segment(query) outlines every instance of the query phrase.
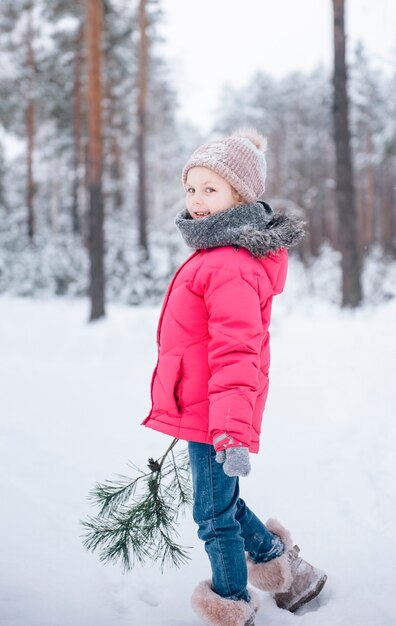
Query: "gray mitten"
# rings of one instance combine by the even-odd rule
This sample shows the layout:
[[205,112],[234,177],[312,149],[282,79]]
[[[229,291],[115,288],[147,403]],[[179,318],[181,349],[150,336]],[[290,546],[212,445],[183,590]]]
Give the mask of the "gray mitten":
[[231,477],[240,476],[246,476],[250,473],[251,469],[249,457],[249,451],[247,447],[232,447],[225,450],[216,451],[216,461],[223,464],[223,469],[226,474]]

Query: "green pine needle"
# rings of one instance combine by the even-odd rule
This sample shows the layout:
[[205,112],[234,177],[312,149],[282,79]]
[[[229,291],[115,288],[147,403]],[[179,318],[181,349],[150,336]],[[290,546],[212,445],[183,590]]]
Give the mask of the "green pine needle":
[[129,465],[140,474],[135,479],[119,474],[118,479],[95,485],[88,497],[99,509],[97,516],[89,516],[82,524],[86,531],[83,537],[83,545],[89,551],[98,551],[100,560],[105,563],[121,562],[125,572],[131,570],[137,561],[141,564],[148,560],[160,563],[162,572],[166,565],[179,567],[189,560],[188,548],[177,543],[178,534],[177,529],[179,517],[192,502],[192,491],[187,450],[182,451],[175,455],[173,449],[179,439],[174,439],[164,455],[157,460],[149,459],[148,464],[149,471],[145,473],[133,464]]

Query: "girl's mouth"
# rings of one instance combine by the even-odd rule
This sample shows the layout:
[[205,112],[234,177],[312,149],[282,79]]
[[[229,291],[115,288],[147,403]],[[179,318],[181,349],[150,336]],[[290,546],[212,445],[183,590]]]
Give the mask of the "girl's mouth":
[[210,214],[209,211],[195,211],[194,213],[197,218],[202,218],[208,216]]

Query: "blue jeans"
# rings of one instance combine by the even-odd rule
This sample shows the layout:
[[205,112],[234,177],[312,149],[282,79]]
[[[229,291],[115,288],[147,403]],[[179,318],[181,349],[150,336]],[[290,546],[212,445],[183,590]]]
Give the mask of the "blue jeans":
[[229,477],[224,473],[222,464],[215,462],[215,448],[211,445],[189,441],[188,445],[192,477],[194,498],[193,517],[199,528],[198,537],[205,542],[205,549],[208,555],[212,570],[212,584],[215,592],[223,597],[236,600],[251,600],[247,590],[247,570],[245,552],[256,562],[268,561],[282,553],[274,551],[273,541],[276,538],[254,514],[239,496],[239,477]]

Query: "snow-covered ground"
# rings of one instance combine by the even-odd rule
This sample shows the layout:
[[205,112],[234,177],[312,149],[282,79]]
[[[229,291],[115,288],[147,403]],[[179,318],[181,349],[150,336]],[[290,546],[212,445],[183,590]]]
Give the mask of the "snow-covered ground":
[[[1,505],[0,528],[0,623],[9,626],[197,626],[201,623],[188,604],[195,583],[209,576],[209,564],[190,515],[181,522],[181,543],[193,546],[191,563],[179,570],[169,569],[162,574],[157,566],[138,567],[124,576],[119,566],[103,566],[95,554],[88,553],[82,548],[80,520],[93,513],[86,497],[93,484],[129,471],[128,459],[143,467],[149,456],[159,457],[170,440],[138,425],[149,409],[149,382],[155,359],[155,329],[159,308],[109,307],[107,320],[88,325],[88,303],[62,300],[34,301],[1,297],[0,302],[0,481]],[[305,558],[328,572],[328,582],[320,597],[295,615],[278,609],[270,596],[263,593],[256,626],[297,624],[304,626],[394,626],[396,619],[394,591],[396,581],[395,504],[396,467],[395,446],[396,366],[396,301],[351,313],[305,296],[299,300],[292,288],[273,305],[271,390],[264,420],[261,453],[253,458],[251,475],[242,481],[242,495],[261,518],[276,516],[290,529]]]

